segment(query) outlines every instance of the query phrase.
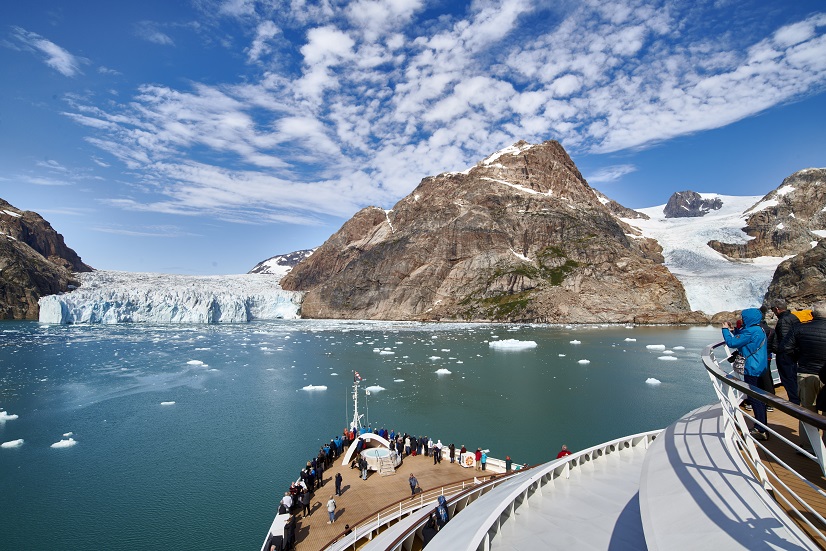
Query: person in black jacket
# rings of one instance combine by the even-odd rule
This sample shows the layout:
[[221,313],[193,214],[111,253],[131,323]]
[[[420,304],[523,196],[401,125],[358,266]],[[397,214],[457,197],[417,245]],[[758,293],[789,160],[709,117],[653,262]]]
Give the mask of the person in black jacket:
[[777,318],[777,322],[775,326],[774,331],[769,340],[769,352],[774,354],[778,372],[781,382],[786,390],[789,402],[800,405],[797,378],[797,367],[793,358],[780,348],[786,336],[790,334],[794,327],[800,323],[799,319],[787,309],[787,305],[784,299],[775,299],[771,304],[771,309]]
[[[823,385],[819,377],[819,373],[826,363],[826,301],[821,301],[813,305],[813,320],[808,323],[802,323],[794,325],[792,331],[785,337],[780,349],[785,353],[790,355],[797,362],[797,377],[800,405],[809,410],[816,413],[816,398]],[[805,448],[811,449],[807,440],[801,423],[799,433]]]

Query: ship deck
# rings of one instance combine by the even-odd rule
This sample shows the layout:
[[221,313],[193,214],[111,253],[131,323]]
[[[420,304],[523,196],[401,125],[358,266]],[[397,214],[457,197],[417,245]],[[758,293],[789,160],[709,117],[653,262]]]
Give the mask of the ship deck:
[[[367,480],[362,480],[360,470],[340,465],[342,456],[323,474],[323,486],[315,491],[311,501],[311,514],[305,518],[297,509],[296,538],[296,551],[320,551],[344,533],[346,523],[352,526],[392,506],[412,499],[407,477],[413,472],[424,492],[466,481],[473,482],[475,475],[480,477],[484,472],[461,467],[458,462],[452,464],[446,459],[434,466],[432,456],[419,455],[406,457],[393,475],[383,476],[376,472],[370,472]],[[335,496],[337,506],[334,524],[326,524],[329,519],[325,504],[335,492],[334,478],[339,471],[342,475],[342,496]],[[483,474],[493,474],[488,470]]]

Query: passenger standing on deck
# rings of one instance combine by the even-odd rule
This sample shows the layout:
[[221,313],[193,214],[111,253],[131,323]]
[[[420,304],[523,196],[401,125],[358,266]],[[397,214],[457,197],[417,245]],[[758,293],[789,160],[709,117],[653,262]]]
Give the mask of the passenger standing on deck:
[[[795,324],[792,330],[781,345],[781,350],[792,357],[797,362],[797,377],[799,397],[801,406],[811,411],[816,412],[815,400],[823,385],[818,375],[820,371],[826,364],[826,300],[814,304],[812,311],[813,320],[807,323]],[[799,432],[803,447],[811,451],[811,445],[806,437],[801,422]]]
[[410,438],[409,436],[405,436],[404,445],[405,456],[409,456],[411,452],[411,443]]
[[455,461],[455,456],[456,450],[455,446],[452,442],[449,446],[449,455],[450,463],[454,463]]
[[459,463],[462,463],[463,457],[467,452],[465,445],[462,445],[460,449],[459,458]]
[[777,318],[777,322],[773,333],[769,340],[769,352],[775,354],[775,359],[781,383],[786,390],[789,401],[799,405],[800,401],[798,392],[797,371],[797,365],[793,358],[780,347],[785,339],[800,322],[798,318],[788,310],[784,299],[776,299],[772,302],[771,309]]
[[485,451],[481,451],[481,470],[485,472],[486,468],[487,456]]
[[475,455],[476,464],[475,469],[477,470],[481,470],[481,461],[482,453],[480,448],[477,448]]
[[[764,372],[767,368],[767,337],[760,325],[762,318],[761,310],[754,308],[748,308],[743,310],[741,315],[744,327],[740,333],[733,335],[729,322],[724,322],[722,328],[722,334],[727,346],[737,348],[741,355],[745,358],[744,377],[745,382],[754,387],[761,388],[761,379]],[[757,423],[750,433],[752,437],[758,440],[768,440],[767,430],[758,423],[767,424],[766,405],[761,400],[753,399],[752,405]],[[816,373],[813,378],[817,379]]]
[[362,480],[366,480],[368,475],[368,464],[367,460],[363,457],[361,457],[359,461],[359,465],[361,469],[362,475]]
[[309,490],[305,490],[300,497],[303,513],[305,519],[311,512],[310,508],[311,496]]
[[557,459],[573,454],[567,448],[567,446],[563,444],[561,450],[557,455]]
[[411,489],[411,498],[415,496],[416,490],[418,486],[418,482],[413,473],[412,472],[409,476],[408,482]]
[[327,509],[330,520],[326,523],[331,524],[335,522],[335,517],[336,503],[333,496],[331,495],[327,503]]
[[341,496],[341,486],[343,478],[340,472],[336,474],[335,479],[335,492],[337,496]]
[[[428,454],[432,455],[434,450],[434,442],[430,438],[426,436],[425,439],[427,443],[427,448],[426,455],[429,455]],[[434,463],[435,465],[435,460]]]

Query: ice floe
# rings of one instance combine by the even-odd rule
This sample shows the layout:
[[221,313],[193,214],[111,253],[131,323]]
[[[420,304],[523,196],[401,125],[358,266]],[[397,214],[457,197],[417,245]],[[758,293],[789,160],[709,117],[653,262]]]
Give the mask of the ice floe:
[[666,346],[662,344],[654,344],[652,345],[646,345],[646,348],[652,350],[665,350]]
[[325,385],[309,385],[302,387],[302,390],[309,391],[322,391],[327,390],[328,387]]
[[203,366],[207,365],[202,361],[198,360],[190,360],[186,362],[188,365],[199,366]]
[[578,360],[578,363],[584,365],[586,364],[590,364],[590,360],[584,359]]
[[443,373],[444,375],[453,373],[449,370],[444,368],[441,368],[437,370],[434,373],[442,375]]
[[674,361],[678,360],[678,358],[674,356],[660,356],[656,359],[660,360],[669,361]]
[[4,442],[0,444],[0,448],[16,448],[22,446],[24,442],[24,439],[20,438],[22,439],[11,440],[11,441]]
[[489,342],[489,347],[498,350],[520,350],[533,348],[537,347],[537,343],[534,341],[525,341],[514,339],[504,339],[506,340],[493,341]]
[[394,379],[394,382],[404,382],[404,379]]
[[19,416],[16,414],[9,414],[4,410],[0,410],[0,422],[4,422],[18,419]]
[[69,437],[52,444],[50,447],[53,448],[66,448],[71,447],[77,444],[77,441],[72,438],[73,437]]
[[378,385],[374,385],[372,386],[366,387],[365,391],[366,390],[370,392],[379,392],[387,389]]
[[159,404],[163,406],[169,406],[174,405],[177,403],[174,401],[164,401]]
[[655,378],[647,378],[645,382],[650,385],[660,385],[661,383],[661,381]]
[[575,339],[570,341],[570,344],[576,345],[581,344],[581,341]]
[[624,341],[629,342],[636,342],[637,339],[635,338],[625,338]]

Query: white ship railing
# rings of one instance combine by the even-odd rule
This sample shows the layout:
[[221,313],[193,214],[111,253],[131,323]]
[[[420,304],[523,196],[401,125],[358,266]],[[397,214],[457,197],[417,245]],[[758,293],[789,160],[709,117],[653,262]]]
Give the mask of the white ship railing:
[[[451,547],[457,550],[485,550],[490,548],[490,541],[498,532],[503,522],[513,514],[515,510],[527,503],[530,496],[549,485],[552,489],[558,479],[568,479],[573,471],[602,457],[627,449],[642,446],[647,449],[662,430],[655,430],[610,441],[530,469],[519,475],[520,479],[498,503],[496,507],[485,519],[478,522],[478,528],[473,536],[461,542],[453,542]],[[500,484],[516,481],[505,477],[498,477],[488,483],[468,492],[456,495],[447,500],[451,519],[480,497]],[[432,509],[420,510],[419,518],[410,524],[403,533],[397,535],[393,540],[380,548],[389,551],[403,551],[411,549],[413,540],[419,537]],[[353,542],[348,540],[349,546],[328,548],[340,551],[353,548]]]
[[[751,436],[749,424],[758,425],[769,432],[773,448],[778,449],[774,442],[791,447],[795,452],[817,463],[822,473],[826,473],[826,448],[819,431],[826,429],[826,418],[742,381],[734,374],[721,368],[731,353],[723,342],[706,346],[703,352],[702,359],[722,407],[726,437],[728,441],[737,443],[755,478],[772,497],[787,508],[789,512],[812,531],[811,536],[817,536],[822,547],[826,542],[826,520],[809,501],[813,499],[826,500],[826,493],[783,460],[764,443]],[[759,422],[751,415],[741,410],[740,405],[747,396],[759,401],[798,420],[803,428],[814,453],[810,453],[769,426]],[[813,492],[813,496],[807,500],[780,478],[776,472],[780,468]],[[771,459],[774,468],[767,468],[766,459]]]

